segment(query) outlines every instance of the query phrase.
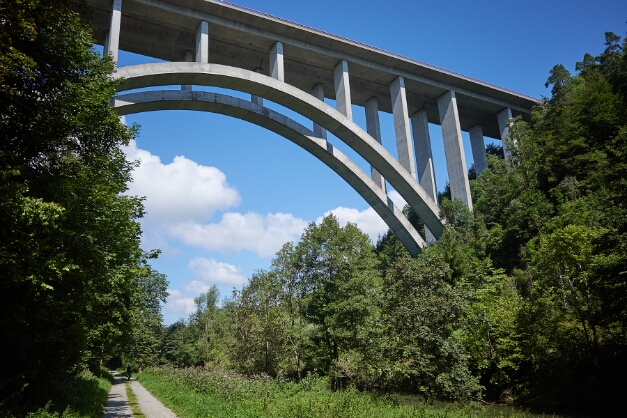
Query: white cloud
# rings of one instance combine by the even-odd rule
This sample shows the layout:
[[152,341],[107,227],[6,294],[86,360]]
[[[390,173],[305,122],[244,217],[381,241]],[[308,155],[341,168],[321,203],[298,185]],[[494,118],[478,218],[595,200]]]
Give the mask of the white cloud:
[[211,224],[202,224],[191,222],[177,224],[168,229],[169,234],[179,238],[187,245],[196,246],[225,253],[244,249],[255,252],[261,257],[268,257],[273,255],[281,248],[284,243],[298,239],[307,225],[307,221],[297,218],[290,214],[281,213],[262,215],[250,212],[243,215],[238,213],[225,213],[220,222]]
[[119,117],[121,123],[125,125],[129,125],[127,123],[126,117],[123,115]]
[[[352,208],[339,207],[329,211],[324,214],[326,216],[333,213],[338,220],[341,226],[345,226],[349,222],[355,224],[365,233],[369,236],[374,243],[380,235],[384,235],[388,231],[389,227],[372,208],[368,208],[362,211]],[[400,194],[393,189],[388,195],[397,207],[402,210],[406,203]],[[316,221],[318,223],[322,222],[323,217],[319,217]]]
[[137,148],[136,142],[132,141],[124,150],[129,160],[140,160],[140,166],[133,171],[133,182],[129,184],[128,194],[147,197],[144,203],[147,213],[146,218],[150,224],[159,227],[165,227],[182,222],[202,222],[211,218],[216,211],[224,210],[237,205],[241,199],[237,190],[228,185],[225,174],[215,167],[203,166],[183,156],[176,156],[170,164],[163,164],[158,156],[153,155],[148,151]]
[[407,203],[406,202],[403,198],[396,190],[392,190],[392,191],[388,193],[388,196],[399,209],[402,210]]
[[187,316],[196,311],[196,306],[194,302],[194,298],[190,297],[186,297],[182,295],[180,291],[176,289],[167,289],[169,295],[165,304],[164,309],[169,313],[174,314],[178,314]]
[[214,259],[207,259],[203,257],[199,257],[189,260],[188,267],[193,273],[193,281],[185,285],[185,289],[189,292],[193,292],[200,293],[205,292],[209,289],[211,285],[226,285],[236,287],[240,286],[248,280],[242,268],[223,262],[219,262]]

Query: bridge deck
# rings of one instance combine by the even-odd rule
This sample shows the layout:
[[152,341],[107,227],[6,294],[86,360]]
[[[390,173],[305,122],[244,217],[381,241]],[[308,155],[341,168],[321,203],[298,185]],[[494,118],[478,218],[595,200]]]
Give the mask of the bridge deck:
[[[485,136],[501,138],[495,114],[507,107],[511,108],[514,116],[521,114],[526,118],[539,100],[369,46],[226,2],[207,0],[123,0],[120,42],[120,49],[169,61],[181,61],[186,50],[195,51],[196,31],[200,20],[208,20],[210,43],[209,62],[252,70],[263,60],[262,71],[267,74],[269,66],[268,54],[275,42],[284,42],[285,82],[308,92],[318,83],[323,83],[325,97],[335,98],[333,71],[338,62],[343,59],[349,62],[352,103],[363,106],[373,96],[378,97],[380,111],[392,112],[389,84],[399,75],[405,78],[409,114],[423,108],[427,110],[429,122],[440,124],[436,99],[450,89],[456,91],[461,128],[466,131],[475,124],[481,124]],[[92,11],[87,18],[93,23],[95,40],[103,45],[110,22],[112,0],[86,0]]]

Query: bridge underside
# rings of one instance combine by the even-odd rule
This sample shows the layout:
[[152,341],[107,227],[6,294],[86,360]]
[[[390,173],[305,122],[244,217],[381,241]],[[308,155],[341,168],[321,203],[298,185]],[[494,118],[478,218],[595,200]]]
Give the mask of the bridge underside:
[[[115,76],[125,80],[117,87],[122,91],[158,86],[180,85],[181,93],[138,93],[117,97],[115,105],[123,112],[163,109],[197,109],[218,112],[248,120],[272,130],[299,144],[332,168],[364,197],[397,235],[414,256],[425,243],[386,195],[386,183],[390,184],[425,223],[426,242],[432,242],[442,234],[445,220],[440,219],[428,123],[440,124],[452,199],[461,200],[471,211],[473,207],[461,131],[469,133],[476,174],[487,168],[484,136],[502,139],[505,158],[509,159],[515,143],[509,139],[510,119],[518,115],[528,118],[537,100],[508,90],[363,44],[235,5],[226,1],[202,0],[85,0],[92,9],[83,16],[94,24],[96,40],[104,45],[104,51],[117,62],[120,49],[160,59],[167,62],[119,68]],[[327,131],[351,147],[371,165],[371,179],[327,142]],[[381,144],[380,111],[392,113],[398,159],[394,158]],[[264,98],[291,109],[313,122],[312,131],[262,107]],[[222,87],[252,94],[250,102],[192,90],[194,85]],[[353,105],[363,106],[366,114],[366,128],[353,123]],[[336,108],[329,106],[324,98],[334,99]],[[228,100],[237,100],[236,105],[226,106]]]
[[[390,84],[399,76],[404,76],[409,115],[425,108],[429,123],[440,123],[436,99],[450,90],[455,90],[461,130],[467,130],[476,125],[481,125],[485,136],[501,139],[499,126],[495,115],[505,108],[510,108],[514,117],[521,113],[526,119],[534,100],[501,88],[351,41],[318,31],[280,19],[246,10],[224,2],[188,0],[124,0],[121,27],[120,49],[169,61],[182,61],[186,51],[194,51],[199,19],[209,22],[209,62],[252,70],[259,67],[262,60],[261,72],[268,74],[268,53],[278,40],[284,44],[284,60],[285,82],[309,93],[318,83],[323,86],[325,97],[335,99],[334,70],[340,60],[347,60],[350,64],[352,103],[363,107],[371,97],[378,97],[380,111],[391,113],[393,109],[389,91]],[[111,20],[111,0],[87,0],[93,11],[89,19],[94,24],[96,42],[105,44]]]

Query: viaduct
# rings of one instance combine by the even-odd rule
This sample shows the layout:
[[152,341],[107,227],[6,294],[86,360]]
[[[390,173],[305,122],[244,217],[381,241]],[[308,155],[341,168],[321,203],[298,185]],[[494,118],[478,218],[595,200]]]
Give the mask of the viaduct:
[[[452,198],[461,200],[472,210],[472,205],[461,131],[469,132],[475,168],[478,174],[487,167],[483,136],[504,140],[508,133],[509,120],[519,114],[527,120],[537,99],[354,41],[224,1],[204,0],[86,0],[91,10],[83,12],[83,17],[93,23],[95,39],[117,63],[119,49],[160,59],[167,62],[117,68],[115,77],[123,79],[112,104],[120,115],[159,110],[194,110],[218,113],[245,120],[275,132],[299,145],[330,167],[355,189],[377,212],[414,257],[426,243],[386,194],[386,181],[402,196],[424,222],[426,242],[432,242],[441,236],[445,222],[439,215],[428,122],[441,126]],[[398,159],[394,158],[381,144],[380,111],[393,114]],[[328,131],[352,148],[371,165],[371,175],[366,174],[327,140]],[[264,106],[264,98],[295,111],[313,122],[306,127]],[[251,94],[249,101],[221,94],[193,90],[193,85],[220,87]],[[352,122],[353,105],[363,106],[366,117],[366,129]],[[180,90],[140,91],[146,87],[180,85]],[[325,103],[325,98],[335,99],[336,109]],[[504,145],[506,159],[510,153]]]

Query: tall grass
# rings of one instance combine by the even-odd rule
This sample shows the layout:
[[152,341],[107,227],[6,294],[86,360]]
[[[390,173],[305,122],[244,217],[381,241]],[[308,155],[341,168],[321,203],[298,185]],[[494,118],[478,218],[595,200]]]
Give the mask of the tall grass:
[[[400,404],[394,396],[382,396],[349,390],[337,392],[329,392],[326,381],[316,376],[308,376],[299,384],[283,379],[275,379],[265,376],[247,377],[230,372],[209,370],[198,368],[181,368],[165,367],[148,370],[137,377],[143,385],[181,418],[192,417],[241,417],[328,418],[341,416],[347,418],[407,418],[412,417],[429,418],[494,417],[499,415],[474,404],[452,404],[442,408],[422,403],[413,406]],[[508,417],[527,417],[530,415],[516,411],[508,411]]]

